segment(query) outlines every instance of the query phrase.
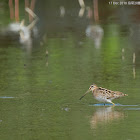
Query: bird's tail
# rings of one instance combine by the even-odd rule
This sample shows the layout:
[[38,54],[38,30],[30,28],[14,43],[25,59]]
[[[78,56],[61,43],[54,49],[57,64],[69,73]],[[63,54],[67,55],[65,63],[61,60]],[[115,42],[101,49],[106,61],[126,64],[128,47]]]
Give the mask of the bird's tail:
[[119,98],[124,96],[128,96],[128,94],[125,94],[121,92],[117,91],[115,93],[115,98]]

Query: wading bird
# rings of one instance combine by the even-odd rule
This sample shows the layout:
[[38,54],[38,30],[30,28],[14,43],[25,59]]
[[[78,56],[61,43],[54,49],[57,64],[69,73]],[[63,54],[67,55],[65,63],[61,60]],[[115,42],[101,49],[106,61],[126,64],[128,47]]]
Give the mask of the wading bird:
[[125,96],[129,96],[127,94],[123,94],[122,92],[117,91],[113,91],[100,87],[98,87],[98,86],[94,84],[90,86],[88,90],[80,99],[81,100],[85,95],[91,91],[92,91],[94,98],[99,101],[105,103],[105,102],[112,103],[114,106],[115,104],[111,101],[114,99],[115,99]]

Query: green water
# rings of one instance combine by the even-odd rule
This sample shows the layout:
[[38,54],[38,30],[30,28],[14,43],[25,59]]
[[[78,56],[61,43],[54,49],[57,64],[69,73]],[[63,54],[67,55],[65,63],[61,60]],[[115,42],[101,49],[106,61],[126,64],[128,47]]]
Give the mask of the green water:
[[[139,19],[135,17],[139,15],[137,6],[117,6],[110,6],[107,2],[98,1],[99,9],[99,21],[95,22],[94,15],[90,20],[86,16],[86,11],[82,17],[78,17],[80,7],[77,1],[73,3],[62,0],[53,4],[49,1],[37,1],[35,10],[40,19],[37,25],[39,29],[46,35],[44,40],[33,46],[30,54],[17,43],[9,42],[1,37],[0,40],[0,139],[5,140],[65,140],[121,140],[139,140],[140,138],[140,88],[140,59],[139,55],[140,51],[140,44]],[[79,99],[87,90],[93,82],[100,86],[113,90],[118,90],[129,95],[113,102],[128,106],[119,106],[113,107],[105,106],[93,106],[99,102],[94,99],[91,94],[86,95],[81,101]],[[0,18],[1,16],[0,25],[2,29],[15,20],[10,20],[8,1],[4,0],[0,2]],[[86,30],[89,24],[95,26],[98,24],[104,32],[99,46],[96,46],[95,40],[91,37],[86,36]],[[24,3],[20,3],[20,18],[28,19],[26,13],[24,16]],[[65,8],[66,12],[64,17],[60,17],[59,8],[62,4]],[[93,9],[93,2],[88,1],[85,3]],[[133,54],[135,53],[136,59],[133,64]],[[43,12],[39,11],[41,6]],[[45,55],[47,50],[48,56]]]

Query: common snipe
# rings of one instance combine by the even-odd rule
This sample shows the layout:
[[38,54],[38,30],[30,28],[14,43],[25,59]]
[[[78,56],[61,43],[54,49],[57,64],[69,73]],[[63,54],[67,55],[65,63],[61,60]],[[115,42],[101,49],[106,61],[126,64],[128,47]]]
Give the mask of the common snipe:
[[100,87],[98,87],[98,86],[94,84],[90,86],[88,91],[80,98],[80,100],[88,93],[91,91],[92,91],[94,98],[99,101],[105,103],[105,102],[112,103],[114,106],[115,104],[111,101],[114,99],[115,99],[125,96],[129,96],[127,94],[123,94],[122,92],[117,91],[113,91]]

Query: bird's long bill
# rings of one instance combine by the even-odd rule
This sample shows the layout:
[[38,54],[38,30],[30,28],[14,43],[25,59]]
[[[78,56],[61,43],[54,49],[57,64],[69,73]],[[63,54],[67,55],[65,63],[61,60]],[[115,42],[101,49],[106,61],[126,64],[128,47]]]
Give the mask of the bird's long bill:
[[81,100],[86,94],[90,92],[90,88],[89,90],[87,90],[85,94],[82,96],[81,96],[79,100]]

